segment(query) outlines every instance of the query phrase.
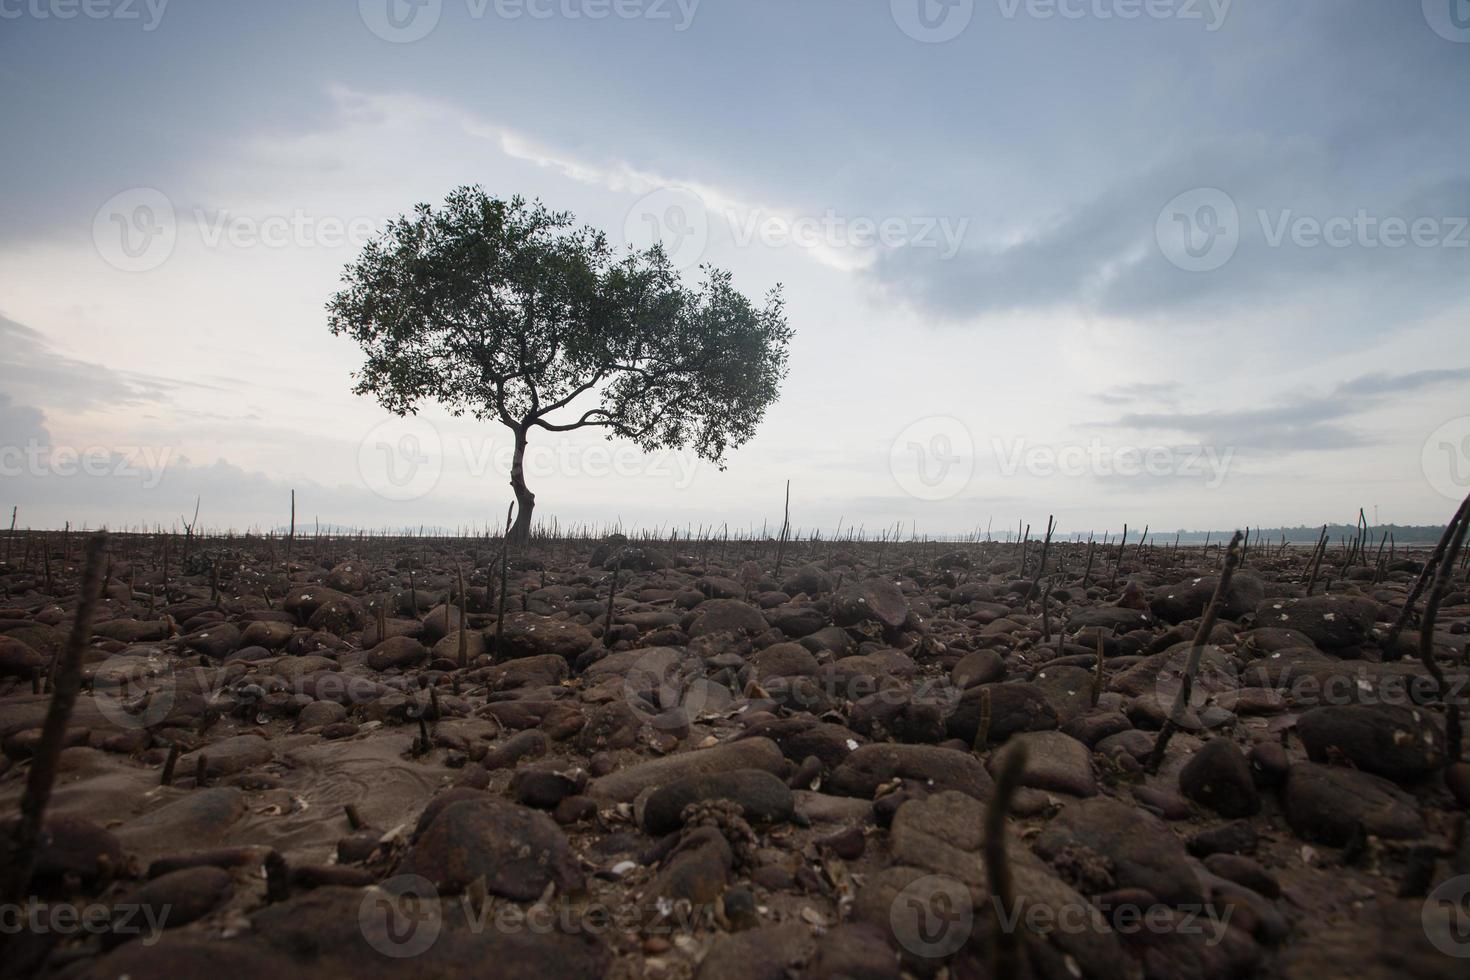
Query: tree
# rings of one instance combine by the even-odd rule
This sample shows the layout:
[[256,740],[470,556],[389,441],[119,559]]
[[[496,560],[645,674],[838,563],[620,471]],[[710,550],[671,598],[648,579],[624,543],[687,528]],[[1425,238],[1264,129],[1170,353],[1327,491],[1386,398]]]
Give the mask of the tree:
[[425,401],[438,401],[454,414],[501,422],[514,437],[510,482],[518,505],[512,539],[526,540],[536,499],[524,480],[524,457],[533,428],[557,433],[595,426],[648,450],[687,447],[723,469],[725,453],[749,440],[785,376],[789,331],[779,284],[759,307],[733,288],[730,273],[705,266],[699,287],[686,287],[660,247],[619,254],[600,231],[575,225],[572,216],[517,197],[507,201],[490,197],[478,186],[454,190],[439,209],[420,203],[411,216],[399,216],[344,269],[341,288],[327,305],[331,332],[355,339],[366,356],[353,388],[399,416],[415,413]]

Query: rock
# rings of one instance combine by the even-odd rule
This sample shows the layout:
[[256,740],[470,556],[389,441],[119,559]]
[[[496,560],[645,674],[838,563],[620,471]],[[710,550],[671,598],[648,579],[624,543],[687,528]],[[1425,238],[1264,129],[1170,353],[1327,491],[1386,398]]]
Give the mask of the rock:
[[402,669],[414,666],[422,662],[428,656],[428,650],[416,639],[401,635],[392,636],[380,643],[368,653],[367,663],[373,670],[382,671],[392,669]]
[[669,914],[660,910],[662,906],[673,912],[675,902],[686,901],[695,908],[708,907],[719,897],[725,886],[734,862],[733,854],[728,843],[718,829],[706,826],[692,829],[681,838],[642,893],[640,907],[649,918],[657,918]]
[[[1216,591],[1219,580],[1218,576],[1210,575],[1186,580],[1153,590],[1149,603],[1152,614],[1163,623],[1176,624],[1201,617]],[[1238,570],[1232,577],[1231,586],[1221,605],[1219,617],[1229,620],[1237,620],[1255,610],[1266,597],[1265,584],[1258,576]]]
[[[596,980],[610,973],[613,956],[604,939],[588,929],[570,930],[528,917],[507,920],[508,925],[485,927],[500,920],[483,920],[468,914],[457,900],[412,892],[397,896],[380,886],[368,890],[327,885],[257,910],[240,939],[210,942],[243,955],[238,969],[230,961],[221,969],[167,974],[179,978],[226,976],[266,977],[294,980],[298,977],[379,978],[431,976],[449,979],[491,975],[504,980],[544,980],[549,977]],[[266,969],[246,955],[255,944],[292,958],[284,965]],[[159,975],[135,963],[134,977]]]
[[1092,710],[1091,697],[1094,680],[1093,671],[1076,666],[1062,665],[1055,666],[1049,665],[1036,673],[1032,683],[1047,699],[1052,706],[1060,725],[1064,725],[1076,717]]
[[787,921],[742,932],[718,934],[694,977],[698,980],[784,980],[810,955],[814,942],[806,927],[798,921]]
[[809,676],[817,674],[819,664],[810,651],[798,644],[789,642],[776,644],[757,653],[753,659],[757,680],[763,680],[773,677]]
[[1317,647],[1329,653],[1361,646],[1376,622],[1387,618],[1387,611],[1378,603],[1363,597],[1321,595],[1302,598],[1284,598],[1268,599],[1258,604],[1254,614],[1259,627],[1276,627],[1296,630],[1308,636]]
[[754,725],[736,738],[762,737],[771,739],[778,745],[786,758],[794,762],[800,762],[813,756],[828,770],[836,768],[848,755],[866,741],[855,732],[836,723],[820,722],[811,718],[794,717],[768,720]]
[[1146,943],[1143,948],[1144,974],[1150,980],[1227,980],[1254,975],[1262,958],[1260,949],[1246,932],[1198,914],[1198,909],[1179,911],[1168,910],[1148,927]]
[[1042,690],[1033,684],[1022,682],[1009,682],[976,686],[966,690],[945,724],[949,736],[973,744],[980,721],[980,691],[988,691],[991,702],[991,719],[987,742],[992,745],[1001,743],[1017,732],[1055,729],[1058,725],[1057,713]]
[[206,773],[211,777],[230,775],[267,763],[275,757],[270,742],[258,735],[244,734],[214,742],[195,752],[184,755],[179,760],[176,770],[180,775],[194,773],[199,755],[207,756]]
[[1156,735],[1130,728],[1105,737],[1096,744],[1095,751],[1107,758],[1115,760],[1127,756],[1140,763],[1144,762],[1151,753],[1156,739]]
[[240,646],[241,634],[239,628],[229,623],[215,623],[179,639],[180,643],[193,652],[217,660],[222,660]]
[[1203,897],[1183,846],[1163,822],[1141,810],[1105,797],[1095,797],[1066,807],[1037,837],[1033,849],[1066,875],[1069,870],[1090,867],[1109,869],[1112,886],[1144,888],[1168,905],[1181,906],[1200,903]]
[[899,980],[901,973],[898,957],[881,927],[868,923],[845,923],[830,931],[820,940],[815,958],[808,967],[805,975],[813,980]]
[[786,764],[779,747],[768,738],[748,738],[725,743],[708,748],[649,760],[593,780],[586,794],[603,801],[630,802],[648,787],[657,788],[689,775],[714,773],[737,769],[759,769],[774,773],[783,773]]
[[1147,611],[1111,606],[1093,606],[1077,608],[1071,611],[1066,622],[1066,629],[1070,634],[1086,629],[1114,630],[1120,635],[1136,629],[1148,629],[1152,624],[1152,618]]
[[904,742],[938,743],[945,739],[945,726],[943,705],[932,700],[917,698],[905,690],[890,688],[862,698],[852,705],[849,711],[849,720],[855,731],[878,740],[891,739]]
[[1290,769],[1290,763],[1286,750],[1277,742],[1262,742],[1252,747],[1248,759],[1255,785],[1262,790],[1274,790],[1284,785]]
[[[117,619],[97,624],[92,627],[92,634],[128,644],[163,641],[169,637],[171,631],[166,620],[161,618],[148,620]],[[4,641],[0,638],[0,650],[4,649]]]
[[635,744],[644,720],[626,701],[615,701],[595,707],[591,710],[577,736],[577,746],[583,752],[589,754],[597,752],[631,747]]
[[795,570],[782,585],[782,590],[793,596],[803,593],[815,597],[830,592],[833,584],[831,576],[818,565],[809,563]]
[[565,768],[544,764],[519,768],[512,778],[509,789],[516,801],[530,807],[547,810],[557,807],[564,799],[581,793],[587,782],[587,773],[579,768]]
[[736,599],[711,599],[697,606],[688,632],[692,638],[722,632],[753,634],[763,633],[770,627],[766,619],[757,607]]
[[47,659],[23,642],[5,635],[0,635],[0,676],[28,678],[46,665]]
[[202,866],[174,871],[161,875],[122,895],[114,904],[114,913],[108,936],[111,943],[128,941],[150,931],[150,923],[157,923],[160,928],[175,928],[197,920],[212,911],[230,895],[234,880],[229,872],[218,867]]
[[788,637],[798,639],[816,634],[828,624],[827,615],[819,607],[808,605],[785,604],[774,608],[768,614],[769,623]]
[[[569,620],[557,619],[534,614],[517,612],[508,614],[501,629],[500,644],[495,651],[497,657],[503,659],[545,656],[559,656],[570,662],[595,644],[595,640],[587,629]],[[493,639],[494,629],[486,631]]]
[[507,768],[515,765],[524,759],[537,758],[546,754],[549,749],[549,740],[545,734],[536,730],[527,730],[518,732],[499,744],[492,746],[481,761],[483,766],[488,770]]
[[1091,762],[1091,753],[1086,746],[1060,731],[1019,733],[1008,740],[1003,747],[991,755],[988,767],[992,775],[1004,764],[1009,755],[1023,747],[1027,753],[1027,761],[1020,779],[1020,785],[1080,797],[1094,797],[1098,790]]
[[1317,762],[1329,762],[1335,757],[1344,758],[1360,769],[1402,782],[1429,775],[1444,767],[1447,740],[1427,710],[1394,705],[1347,704],[1319,707],[1302,713],[1295,728],[1310,758]]
[[988,800],[994,788],[993,780],[976,758],[967,753],[937,746],[892,744],[863,745],[850,754],[827,780],[826,789],[835,794],[872,799],[878,787],[897,778],[917,780],[935,791],[954,790],[977,799]]
[[1132,731],[1132,725],[1127,716],[1117,710],[1095,709],[1074,717],[1062,726],[1062,731],[1086,745],[1095,747],[1108,738]]
[[347,715],[347,710],[344,706],[335,702],[317,700],[305,705],[297,716],[296,729],[300,730],[327,725],[344,721]]
[[756,769],[734,769],[720,772],[690,774],[671,781],[654,790],[644,803],[641,821],[644,831],[656,836],[671,832],[683,825],[682,811],[688,804],[710,800],[730,800],[741,805],[745,819],[755,825],[770,824],[789,820],[794,810],[794,799],[791,791],[782,780],[768,771]]
[[1308,763],[1295,764],[1289,772],[1284,789],[1283,807],[1292,830],[1304,840],[1342,846],[1360,832],[1390,839],[1413,839],[1424,835],[1425,827],[1413,800],[1385,779],[1359,771]]
[[1241,854],[1254,852],[1258,843],[1258,836],[1253,826],[1247,820],[1235,820],[1229,823],[1201,831],[1191,836],[1186,842],[1186,849],[1192,856],[1201,857],[1218,854]]
[[987,649],[968,653],[957,662],[951,672],[951,680],[954,686],[962,690],[978,685],[991,683],[999,680],[1005,675],[1005,662],[997,651]]
[[[34,877],[36,883],[61,884],[66,876],[74,876],[89,884],[124,871],[124,853],[120,838],[99,824],[78,816],[57,813],[45,816],[35,856]],[[19,818],[12,816],[0,821],[0,867],[10,867],[13,860],[13,838]]]
[[1239,854],[1217,852],[1205,857],[1204,864],[1212,873],[1250,889],[1269,899],[1277,899],[1281,894],[1280,885],[1276,878],[1272,875],[1255,860]]
[[[985,806],[961,794],[944,791],[926,799],[904,802],[894,817],[890,843],[896,865],[869,876],[854,905],[855,919],[881,927],[914,964],[934,963],[932,957],[954,952],[966,938],[984,943],[994,911],[982,849]],[[1031,945],[1032,961],[1040,960],[1040,976],[1082,976],[1104,980],[1123,980],[1131,974],[1117,937],[1099,913],[1081,895],[1058,878],[1015,835],[1008,833],[1007,847],[1014,891],[1027,922],[1034,915],[1067,927],[1021,933]],[[969,964],[965,975],[986,976],[981,964]]]
[[846,586],[832,598],[833,620],[838,626],[847,627],[871,622],[879,625],[891,633],[903,627],[910,615],[909,605],[898,585],[886,579],[875,578]]
[[569,675],[569,668],[566,658],[556,655],[542,655],[522,658],[496,665],[486,670],[484,677],[486,683],[492,691],[505,691],[527,688],[554,687],[565,681]]
[[483,874],[488,892],[518,901],[538,899],[548,884],[555,884],[559,893],[581,891],[584,877],[562,831],[550,817],[538,811],[488,798],[483,800],[465,799],[451,803],[438,812],[401,860],[395,874],[417,874],[429,880],[442,893],[458,893]]
[[1185,763],[1179,774],[1179,787],[1184,795],[1226,817],[1247,817],[1259,812],[1261,804],[1252,776],[1250,765],[1234,743],[1225,738],[1215,738],[1207,743]]
[[1462,808],[1470,809],[1470,763],[1458,762],[1447,767],[1445,774],[1445,781],[1453,796]]
[[361,562],[351,561],[346,561],[340,563],[332,568],[327,577],[326,582],[327,586],[342,593],[360,593],[366,587],[367,579],[365,566]]

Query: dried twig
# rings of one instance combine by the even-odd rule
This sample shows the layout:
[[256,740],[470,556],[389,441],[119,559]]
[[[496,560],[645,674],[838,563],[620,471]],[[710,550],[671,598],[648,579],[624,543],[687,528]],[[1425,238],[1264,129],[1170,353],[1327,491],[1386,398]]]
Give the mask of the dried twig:
[[26,786],[20,802],[20,818],[14,830],[14,864],[5,870],[5,901],[20,904],[27,896],[35,864],[45,812],[54,782],[69,720],[81,686],[81,658],[89,642],[91,624],[99,594],[107,539],[104,532],[90,538],[86,547],[81,591],[73,625],[52,678],[52,698],[43,724],[41,737],[33,756]]
[[1204,613],[1190,649],[1181,685],[1173,706],[1160,731],[1145,769],[1150,774],[1157,773],[1165,754],[1168,742],[1188,709],[1194,681],[1197,674],[1203,653],[1218,617],[1219,608],[1228,592],[1232,577],[1239,560],[1239,549],[1242,539],[1241,533],[1237,530],[1230,540],[1216,589]]

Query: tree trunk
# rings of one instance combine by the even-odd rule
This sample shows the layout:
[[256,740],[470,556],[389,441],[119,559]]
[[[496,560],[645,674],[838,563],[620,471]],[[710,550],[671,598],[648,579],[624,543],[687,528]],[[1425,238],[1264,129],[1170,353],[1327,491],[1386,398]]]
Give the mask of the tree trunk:
[[524,457],[528,442],[528,428],[516,428],[514,432],[515,440],[510,483],[517,502],[515,521],[510,532],[510,543],[523,544],[529,539],[535,503],[535,496],[526,485],[524,478]]

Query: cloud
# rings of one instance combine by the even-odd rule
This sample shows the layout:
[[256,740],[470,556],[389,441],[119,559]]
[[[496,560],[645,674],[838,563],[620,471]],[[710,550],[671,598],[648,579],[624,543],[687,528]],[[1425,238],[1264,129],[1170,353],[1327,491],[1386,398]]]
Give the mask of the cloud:
[[172,394],[185,388],[201,388],[205,386],[134,372],[116,370],[101,364],[77,359],[54,350],[41,333],[0,315],[0,348],[5,349],[5,358],[0,363],[0,390],[25,393],[31,399],[73,410],[126,407],[166,403]]
[[1182,389],[1180,383],[1170,382],[1153,383],[1145,382],[1137,382],[1112,387],[1094,396],[1097,400],[1107,404],[1121,405],[1144,401],[1176,402]]
[[1426,370],[1396,375],[1378,373],[1362,376],[1337,384],[1328,394],[1297,396],[1271,406],[1233,410],[1198,412],[1128,412],[1109,422],[1091,423],[1090,427],[1178,433],[1197,439],[1203,446],[1226,447],[1238,452],[1268,453],[1346,449],[1375,443],[1375,435],[1347,423],[1349,419],[1367,413],[1384,402],[1389,395],[1417,392],[1433,386],[1470,382],[1470,368]]

